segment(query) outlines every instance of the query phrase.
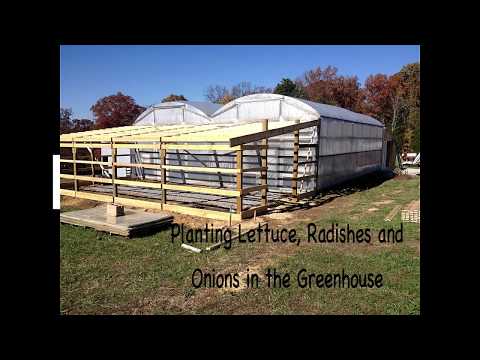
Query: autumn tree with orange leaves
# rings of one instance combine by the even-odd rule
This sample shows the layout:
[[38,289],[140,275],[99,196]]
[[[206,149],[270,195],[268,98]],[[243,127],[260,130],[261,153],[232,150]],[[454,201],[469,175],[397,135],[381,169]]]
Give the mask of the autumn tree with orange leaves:
[[132,125],[135,120],[145,109],[143,106],[137,105],[134,99],[130,96],[125,95],[119,92],[117,94],[104,97],[98,100],[90,109],[93,113],[95,117],[95,127],[99,129],[122,126]]

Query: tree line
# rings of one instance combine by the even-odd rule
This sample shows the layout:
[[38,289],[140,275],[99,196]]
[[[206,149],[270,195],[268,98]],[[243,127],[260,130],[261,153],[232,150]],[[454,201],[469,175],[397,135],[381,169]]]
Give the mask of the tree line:
[[[221,85],[209,85],[205,91],[205,99],[214,103],[225,104],[239,97],[257,93],[274,93],[331,105],[337,106],[374,117],[383,123],[394,137],[398,146],[406,150],[420,151],[420,63],[404,65],[400,71],[390,76],[383,74],[369,75],[362,87],[357,76],[344,76],[338,74],[338,69],[332,66],[328,66],[323,69],[319,67],[306,71],[296,79],[283,78],[273,89],[268,87],[253,85],[249,82],[243,81],[229,88]],[[133,98],[118,92],[117,94],[104,97],[98,100],[90,109],[94,116],[94,121],[86,119],[73,119],[71,109],[60,108],[60,127],[61,133],[81,131],[119,126],[131,125],[134,121],[146,108],[137,104]],[[175,101],[188,101],[183,95],[172,94],[162,99],[162,102]]]

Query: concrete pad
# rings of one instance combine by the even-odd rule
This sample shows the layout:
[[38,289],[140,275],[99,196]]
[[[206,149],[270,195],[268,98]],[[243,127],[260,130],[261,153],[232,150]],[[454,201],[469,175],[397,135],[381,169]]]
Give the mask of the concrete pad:
[[151,230],[172,223],[173,219],[172,215],[166,212],[151,213],[135,209],[124,209],[124,216],[107,216],[107,205],[102,205],[93,208],[60,213],[60,221],[63,223],[91,227],[97,230],[125,236],[130,236],[134,233]]

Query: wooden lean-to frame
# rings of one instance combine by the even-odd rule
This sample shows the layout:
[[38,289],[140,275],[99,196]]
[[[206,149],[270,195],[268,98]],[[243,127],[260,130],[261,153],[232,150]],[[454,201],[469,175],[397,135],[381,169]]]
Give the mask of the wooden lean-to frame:
[[[268,162],[269,138],[293,133],[293,167],[291,177],[291,193],[287,195],[297,201],[307,195],[298,193],[298,182],[316,175],[298,176],[299,150],[309,146],[316,151],[317,144],[300,144],[299,131],[303,129],[318,126],[319,120],[301,122],[297,121],[270,122],[265,120],[240,125],[222,124],[196,125],[140,126],[128,126],[60,135],[60,147],[72,149],[72,159],[62,158],[60,162],[73,165],[73,174],[60,174],[61,179],[73,180],[73,189],[61,188],[61,195],[137,207],[170,211],[213,219],[239,221],[267,211],[269,190],[268,179],[269,166]],[[183,193],[204,194],[236,199],[234,209],[224,211],[208,207],[202,207],[202,201],[186,205],[168,199],[168,193]],[[181,184],[168,181],[167,172],[196,173],[219,175],[223,174],[235,177],[234,186],[227,187],[219,180],[220,187],[194,184]],[[199,151],[215,156],[216,166],[194,166],[169,164],[166,156],[172,152],[181,151],[188,153]],[[119,162],[119,149],[128,149],[136,151],[148,150],[158,154],[159,163],[145,162]],[[117,176],[120,168],[137,168],[158,171],[159,175],[157,179],[141,180]],[[159,190],[160,198],[137,198],[122,194],[119,190],[120,186],[125,187]],[[110,169],[110,176],[96,176],[92,170],[92,176],[78,175],[78,165],[90,165]],[[111,186],[111,194],[82,190],[80,182]],[[260,154],[260,166],[246,167],[245,153],[254,150]],[[109,148],[111,160],[94,159],[92,149]],[[236,163],[232,167],[219,166],[217,156],[231,156]],[[77,160],[77,150],[87,148],[92,155],[91,160]],[[258,174],[259,184],[245,186],[244,176]],[[258,204],[246,206],[244,199],[253,194],[260,194]],[[309,191],[308,196],[314,195],[315,191]]]

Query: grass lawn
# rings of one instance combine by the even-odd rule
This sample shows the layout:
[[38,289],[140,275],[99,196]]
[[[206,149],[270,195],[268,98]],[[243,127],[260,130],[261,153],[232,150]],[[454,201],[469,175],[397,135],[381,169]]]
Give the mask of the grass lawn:
[[[398,229],[401,223],[399,213],[392,222],[384,222],[385,216],[398,204],[402,209],[420,196],[419,177],[408,179],[391,179],[376,187],[346,195],[331,201],[322,213],[307,210],[295,221],[284,226],[297,229],[301,239],[306,240],[306,224],[313,222],[320,228],[330,226],[332,222],[358,229],[369,227],[374,231],[371,244],[308,244],[305,240],[300,246],[277,244],[236,244],[229,250],[222,248],[211,252],[196,254],[181,249],[178,242],[172,244],[168,228],[154,235],[128,239],[60,223],[60,301],[62,314],[420,314],[420,229],[418,224],[404,223],[404,242],[396,244],[380,244],[375,238],[379,229],[391,227]],[[255,269],[260,274],[268,267],[292,274],[292,287],[285,289],[270,289],[263,286],[257,289],[246,289],[234,292],[215,289],[194,289],[191,284],[191,276],[194,269],[221,272],[245,272],[246,268]],[[379,289],[327,289],[323,288],[301,289],[296,286],[295,275],[302,267],[313,273],[341,272],[343,268],[348,273],[382,273],[384,286]],[[65,206],[62,211],[73,209]]]

